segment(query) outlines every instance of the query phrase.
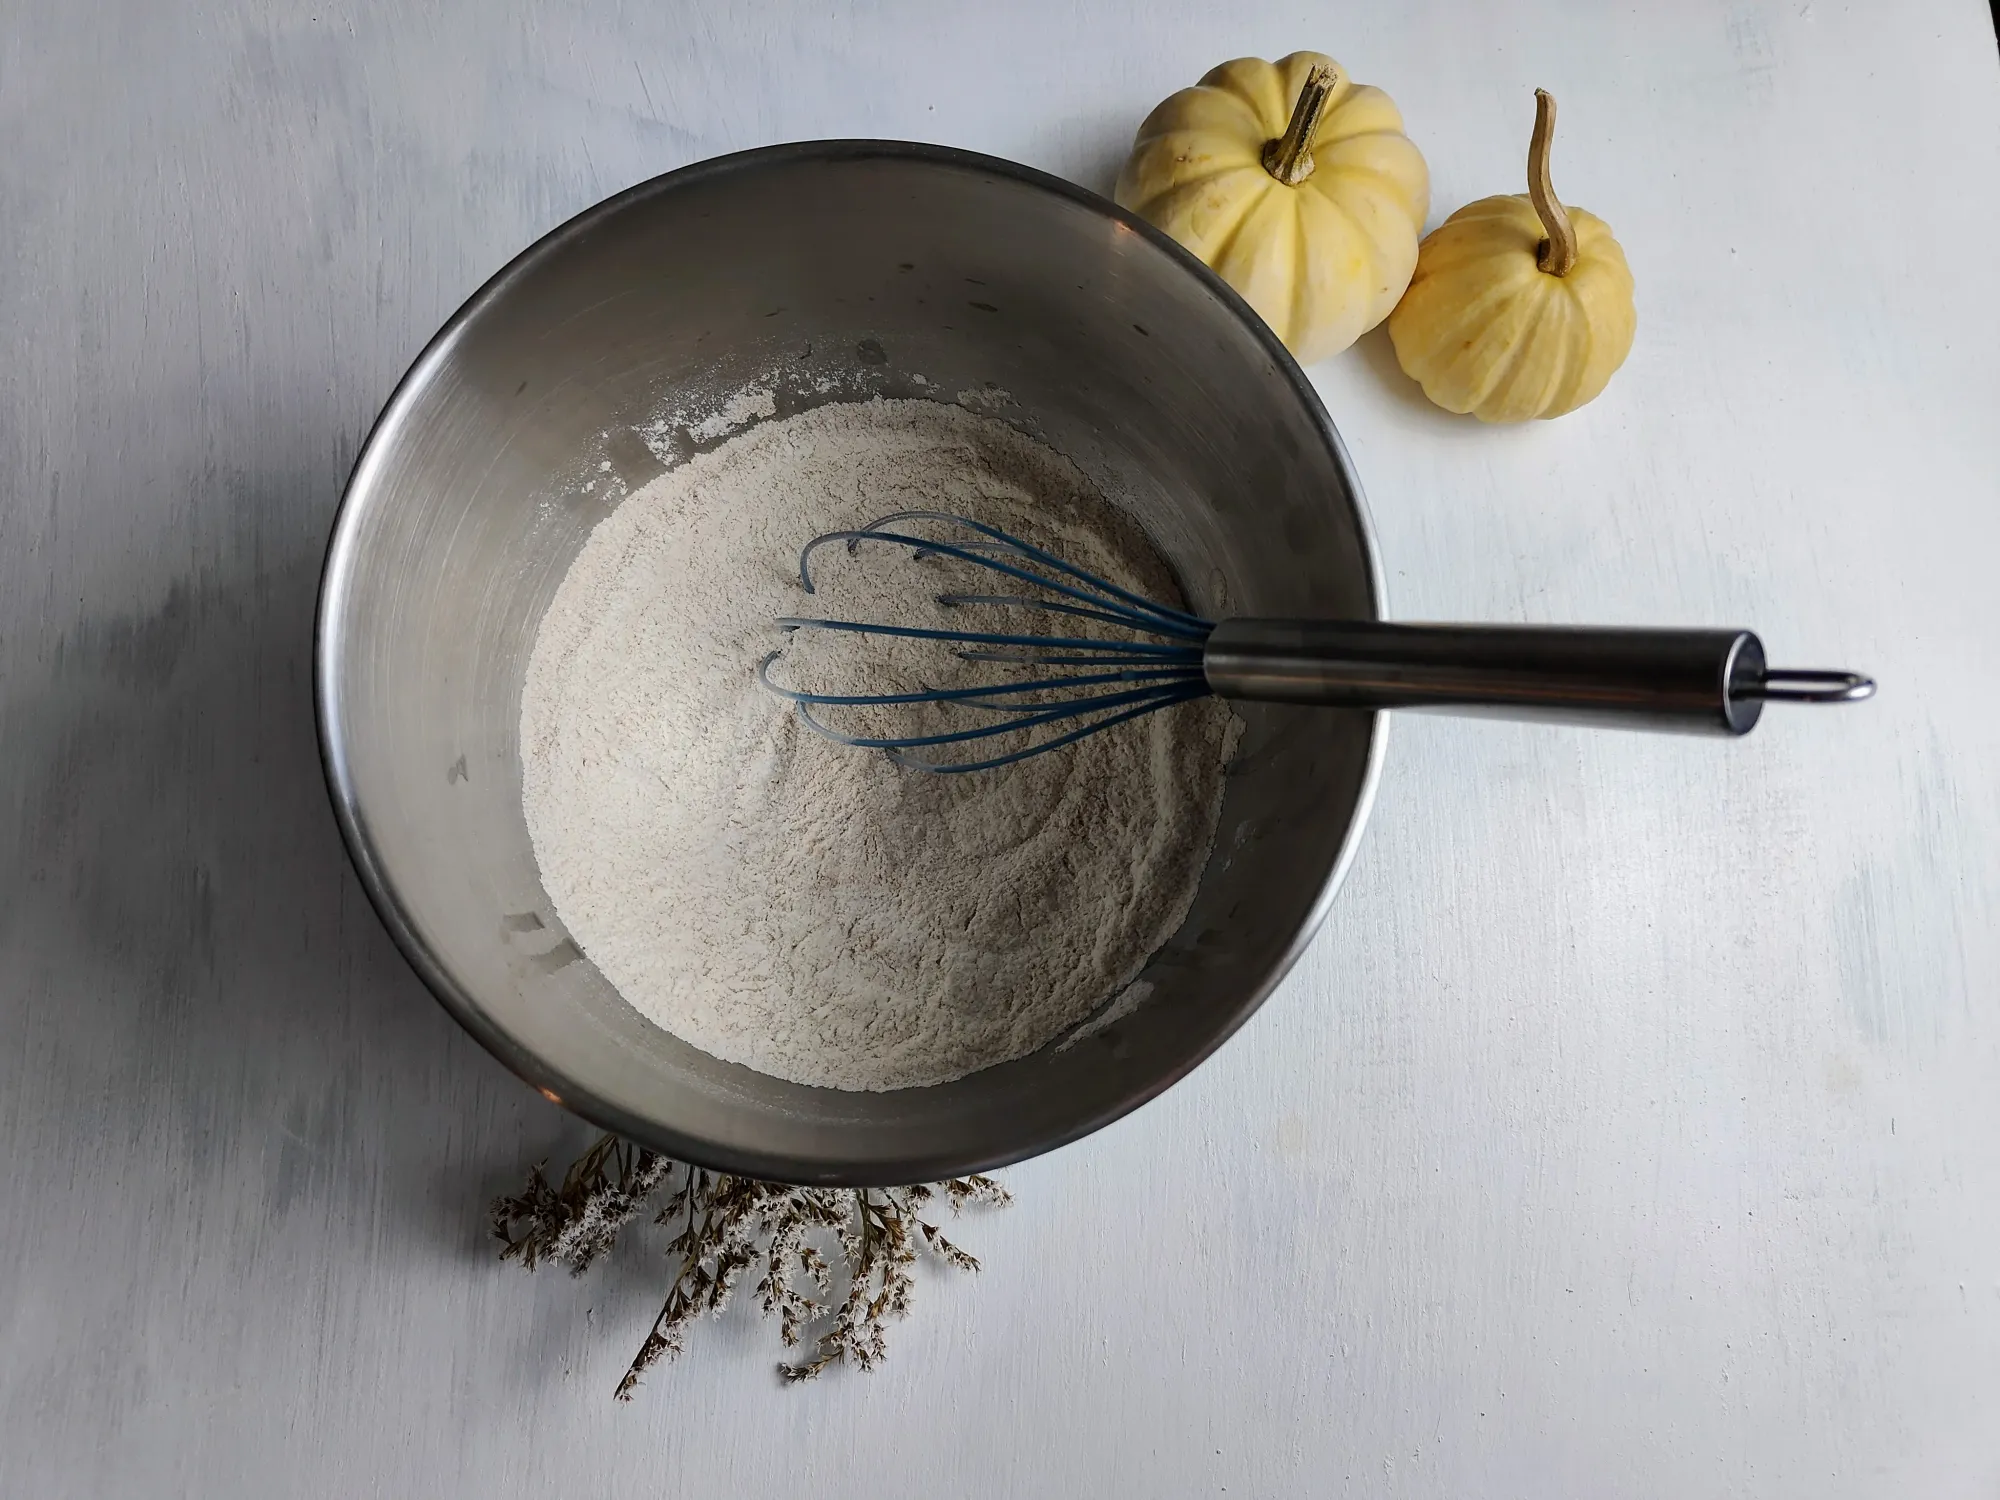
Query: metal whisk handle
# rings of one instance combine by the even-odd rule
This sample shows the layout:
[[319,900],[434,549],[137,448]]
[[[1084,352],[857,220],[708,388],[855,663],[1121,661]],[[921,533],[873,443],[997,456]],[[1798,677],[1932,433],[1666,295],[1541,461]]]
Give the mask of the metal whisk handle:
[[1766,701],[1835,702],[1865,699],[1875,690],[1872,680],[1849,672],[1770,669],[1758,636],[1744,630],[1550,627],[1252,619],[1220,622],[1206,640],[1202,666],[1210,689],[1223,697],[1317,705],[1491,713],[1502,717],[1549,719],[1736,736],[1753,728]]

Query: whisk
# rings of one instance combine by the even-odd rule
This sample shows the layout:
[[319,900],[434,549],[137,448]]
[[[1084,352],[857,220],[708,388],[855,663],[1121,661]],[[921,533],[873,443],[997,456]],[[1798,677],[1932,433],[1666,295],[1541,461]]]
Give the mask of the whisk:
[[[1051,752],[1128,721],[1207,696],[1332,707],[1485,713],[1736,736],[1753,728],[1765,702],[1839,703],[1870,697],[1874,681],[1849,671],[1769,669],[1759,637],[1746,630],[1426,624],[1238,617],[1217,622],[1140,596],[992,525],[939,511],[903,509],[856,529],[818,534],[799,553],[800,583],[813,594],[812,558],[819,549],[842,542],[851,555],[868,543],[906,548],[910,558],[945,557],[986,570],[1032,592],[936,594],[945,610],[976,606],[1062,617],[1116,628],[1120,634],[964,630],[789,616],[775,622],[786,631],[825,631],[936,642],[960,660],[1034,672],[989,683],[886,693],[814,692],[783,686],[771,677],[783,649],[769,652],[757,669],[764,686],[792,703],[809,729],[844,746],[882,750],[901,767],[943,773],[987,771]],[[894,735],[848,734],[827,723],[816,711],[833,708],[913,709],[931,704],[975,719],[962,728]],[[1025,747],[982,758],[936,759],[926,752],[1047,731]],[[893,527],[932,522],[958,537],[931,537]]]

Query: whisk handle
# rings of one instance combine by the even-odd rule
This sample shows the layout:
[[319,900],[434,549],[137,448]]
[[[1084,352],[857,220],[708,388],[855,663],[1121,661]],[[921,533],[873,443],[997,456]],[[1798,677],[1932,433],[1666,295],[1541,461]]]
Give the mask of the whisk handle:
[[1745,630],[1562,627],[1238,619],[1221,622],[1207,639],[1202,666],[1210,688],[1224,698],[1372,708],[1416,709],[1593,723],[1623,723],[1626,727],[1738,736],[1755,726],[1765,701],[1838,702],[1865,698],[1873,692],[1872,680],[1848,672],[1770,670],[1759,637]]

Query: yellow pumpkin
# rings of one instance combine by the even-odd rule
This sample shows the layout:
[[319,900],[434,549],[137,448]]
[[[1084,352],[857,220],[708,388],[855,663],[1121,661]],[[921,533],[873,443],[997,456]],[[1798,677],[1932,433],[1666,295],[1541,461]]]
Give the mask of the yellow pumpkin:
[[1559,416],[1595,399],[1628,355],[1636,327],[1632,276],[1622,250],[1603,221],[1580,209],[1563,207],[1550,187],[1548,157],[1556,109],[1551,95],[1537,89],[1537,117],[1529,152],[1529,194],[1485,198],[1458,210],[1422,242],[1414,278],[1388,323],[1399,364],[1437,405],[1493,424]]
[[1380,89],[1354,84],[1338,64],[1318,53],[1296,52],[1274,64],[1254,57],[1227,62],[1164,101],[1145,119],[1115,190],[1116,201],[1159,227],[1217,271],[1264,318],[1299,359],[1308,362],[1338,353],[1388,316],[1410,279],[1429,200],[1429,173],[1393,102]]

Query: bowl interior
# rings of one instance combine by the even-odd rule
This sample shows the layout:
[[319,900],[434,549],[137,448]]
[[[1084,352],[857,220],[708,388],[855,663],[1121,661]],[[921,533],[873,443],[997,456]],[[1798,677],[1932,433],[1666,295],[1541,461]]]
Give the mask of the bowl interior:
[[571,221],[501,272],[444,330],[398,389],[359,461],[333,535],[321,603],[317,681],[322,740],[336,807],[363,880],[403,949],[444,1003],[497,1055],[549,1095],[607,1127],[701,1164],[799,1182],[898,1183],[997,1165],[1073,1140],[1152,1097],[1199,1062],[1256,1008],[1315,929],[1365,813],[1377,747],[1373,714],[1249,707],[1212,855],[1189,917],[1109,1019],[1068,1042],[946,1085],[871,1095],[802,1087],[712,1058],[659,1029],[624,1003],[566,934],[541,884],[521,811],[518,717],[522,675],[541,612],[596,520],[669,464],[722,437],[713,418],[746,383],[769,389],[778,412],[874,394],[961,401],[1036,434],[1069,456],[1145,525],[1205,614],[1376,617],[1377,593],[1360,500],[1336,437],[1300,373],[1243,304],[1178,250],[1086,193],[1012,165],[935,147],[824,142],[728,157],[647,183]]

